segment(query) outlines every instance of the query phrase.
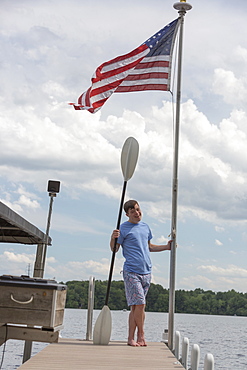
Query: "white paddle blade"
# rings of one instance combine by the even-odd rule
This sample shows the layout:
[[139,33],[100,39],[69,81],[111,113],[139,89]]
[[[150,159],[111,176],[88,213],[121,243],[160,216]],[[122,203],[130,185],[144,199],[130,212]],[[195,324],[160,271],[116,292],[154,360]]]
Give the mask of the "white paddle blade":
[[128,137],[130,138],[127,138],[123,146],[121,156],[121,165],[123,176],[125,181],[128,181],[132,176],[134,172],[137,162],[139,151],[139,145],[136,139],[132,137]]
[[108,345],[110,340],[111,335],[112,325],[111,313],[109,307],[105,305],[99,315],[97,319],[94,327],[93,336],[93,344],[100,345]]

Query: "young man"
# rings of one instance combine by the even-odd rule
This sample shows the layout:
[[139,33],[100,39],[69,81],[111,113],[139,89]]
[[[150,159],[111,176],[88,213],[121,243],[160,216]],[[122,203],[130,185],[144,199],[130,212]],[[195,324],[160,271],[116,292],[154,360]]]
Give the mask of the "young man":
[[[112,233],[110,243],[111,250],[113,251],[114,247],[115,239],[118,238],[117,242],[116,251],[118,251],[121,244],[122,248],[122,252],[125,259],[123,270],[123,275],[124,279],[126,296],[127,302],[131,309],[129,316],[129,324],[128,345],[133,346],[147,346],[144,335],[145,305],[146,301],[145,299],[151,282],[151,265],[150,252],[157,252],[171,249],[171,241],[169,241],[167,245],[155,245],[151,243],[152,235],[151,231],[148,225],[142,221],[142,213],[139,205],[136,200],[129,200],[124,205],[124,210],[129,220],[120,225],[120,230],[115,229]],[[135,333],[137,327],[137,340],[135,340]]]

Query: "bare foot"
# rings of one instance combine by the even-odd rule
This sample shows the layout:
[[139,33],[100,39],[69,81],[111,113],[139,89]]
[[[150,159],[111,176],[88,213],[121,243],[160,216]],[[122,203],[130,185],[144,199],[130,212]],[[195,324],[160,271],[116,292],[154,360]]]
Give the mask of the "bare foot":
[[128,341],[127,345],[137,347],[141,346],[140,345],[140,344],[136,342],[132,339],[133,340],[128,340]]
[[137,344],[140,346],[147,346],[147,344],[144,338],[144,336],[138,336],[137,340]]

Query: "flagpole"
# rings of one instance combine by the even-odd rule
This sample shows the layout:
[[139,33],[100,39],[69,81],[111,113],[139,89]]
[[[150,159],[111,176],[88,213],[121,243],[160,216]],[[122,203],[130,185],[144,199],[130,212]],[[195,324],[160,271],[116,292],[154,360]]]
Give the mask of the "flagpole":
[[176,241],[177,219],[177,209],[178,187],[178,161],[179,139],[180,114],[181,96],[181,85],[182,63],[183,30],[184,19],[185,13],[193,7],[184,0],[179,0],[181,1],[176,3],[172,6],[178,11],[180,18],[180,26],[178,58],[177,86],[176,101],[176,114],[175,127],[174,150],[173,175],[172,194],[172,215],[171,230],[172,244],[170,256],[170,275],[169,298],[169,306],[168,329],[168,347],[173,351],[174,331],[174,323],[175,301],[175,284],[176,262]]

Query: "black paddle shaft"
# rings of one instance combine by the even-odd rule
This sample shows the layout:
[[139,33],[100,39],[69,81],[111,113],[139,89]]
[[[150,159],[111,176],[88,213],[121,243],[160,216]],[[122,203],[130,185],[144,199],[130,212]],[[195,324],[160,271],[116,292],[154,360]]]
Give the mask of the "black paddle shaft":
[[[112,252],[112,256],[109,274],[107,289],[106,297],[105,302],[106,307],[108,304],[110,289],[112,277],[113,270],[115,258],[116,251],[117,241],[118,238],[115,238],[113,251]],[[123,184],[122,194],[121,199],[118,217],[117,223],[117,227],[115,228],[119,229],[121,221],[122,211],[124,200],[127,185],[127,181],[125,180]]]

